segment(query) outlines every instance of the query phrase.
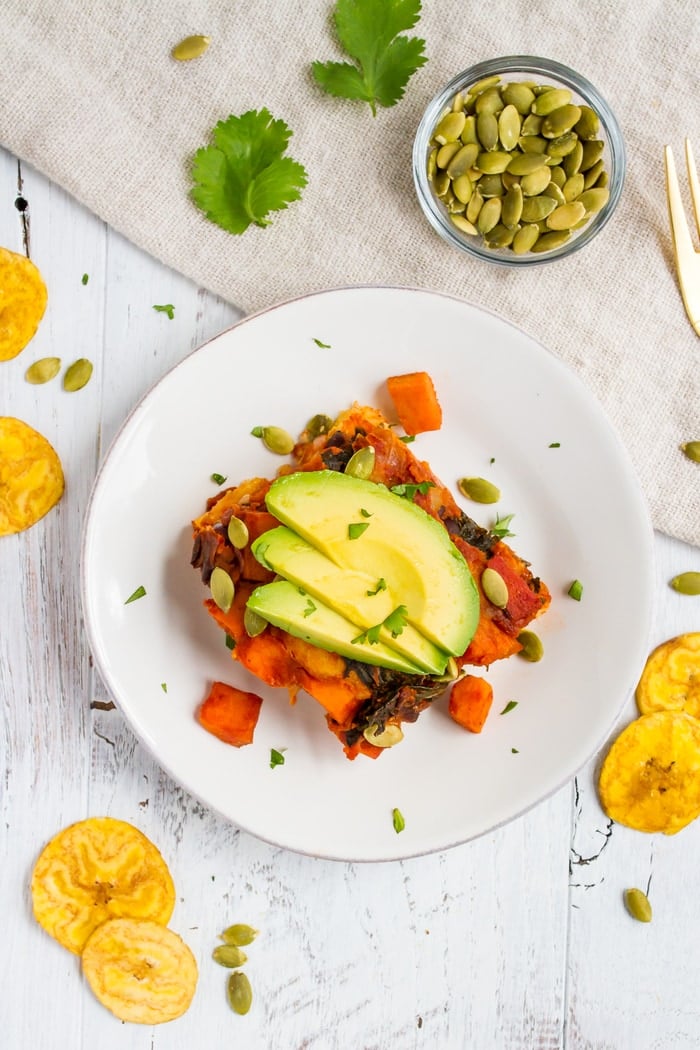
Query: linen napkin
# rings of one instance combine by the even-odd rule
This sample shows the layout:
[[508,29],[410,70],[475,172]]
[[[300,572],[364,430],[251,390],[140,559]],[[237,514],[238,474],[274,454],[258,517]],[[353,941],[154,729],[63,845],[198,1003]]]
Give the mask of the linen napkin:
[[[422,16],[412,33],[425,39],[428,63],[411,78],[403,100],[373,117],[367,105],[324,95],[310,75],[312,61],[344,60],[332,24],[332,0],[282,0],[252,4],[237,0],[150,0],[146,3],[123,0],[3,0],[3,60],[0,66],[0,143],[56,182],[142,249],[248,312],[314,290],[348,284],[408,285],[450,292],[490,309],[518,325],[570,365],[599,398],[633,458],[657,529],[700,546],[700,466],[687,460],[678,446],[700,438],[700,342],[685,317],[673,266],[663,179],[663,144],[671,142],[680,161],[686,133],[700,146],[700,108],[697,104],[700,10],[697,0],[514,0],[424,0]],[[614,218],[590,245],[565,260],[516,272],[465,257],[442,242],[424,218],[412,189],[411,146],[424,107],[449,78],[475,62],[510,54],[540,55],[570,65],[594,83],[618,116],[625,137],[628,165],[624,194]],[[294,131],[287,153],[304,165],[310,177],[301,200],[272,215],[272,225],[232,236],[207,221],[189,199],[191,159],[219,120],[265,106]],[[171,59],[170,48],[191,32],[209,35],[212,44],[202,57],[184,64]]]

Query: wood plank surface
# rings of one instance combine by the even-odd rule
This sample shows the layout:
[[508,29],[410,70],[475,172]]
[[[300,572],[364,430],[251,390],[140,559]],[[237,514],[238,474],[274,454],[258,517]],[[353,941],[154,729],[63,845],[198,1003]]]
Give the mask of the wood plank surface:
[[[674,837],[648,836],[609,824],[594,791],[595,760],[570,784],[518,820],[469,844],[412,861],[366,865],[323,861],[283,851],[240,832],[176,786],[137,742],[93,669],[81,614],[79,575],[81,531],[96,470],[129,410],[172,365],[241,317],[237,310],[147,257],[35,172],[0,150],[0,245],[32,255],[52,290],[48,310],[36,337],[21,357],[0,366],[0,414],[20,417],[44,433],[60,453],[66,472],[66,497],[37,528],[0,540],[0,698],[2,705],[2,837],[0,841],[0,897],[5,907],[0,953],[0,1046],[12,1050],[40,1047],[59,1050],[189,1050],[193,1047],[230,1045],[265,1050],[690,1050],[700,1045],[697,943],[700,913],[694,875],[700,866],[700,824]],[[179,895],[171,925],[188,941],[198,960],[201,978],[193,1005],[181,1020],[153,1028],[120,1024],[92,998],[81,977],[78,962],[48,937],[32,920],[28,881],[39,850],[56,831],[74,820],[102,813],[133,822],[156,842],[170,865]],[[666,584],[673,573],[700,566],[699,551],[657,535],[656,610],[650,646],[684,630],[700,630],[700,600],[676,595]],[[224,1000],[226,973],[209,958],[220,929],[237,920],[259,928],[246,968],[254,987],[254,1007],[244,1018],[233,1015]],[[93,360],[95,376],[84,390],[67,395],[57,381],[37,388],[23,381],[27,364],[46,355]],[[629,885],[648,887],[655,914],[651,925],[636,924],[624,911],[621,892]],[[175,304],[173,320],[153,305]],[[22,214],[14,204],[20,194],[29,204]]]

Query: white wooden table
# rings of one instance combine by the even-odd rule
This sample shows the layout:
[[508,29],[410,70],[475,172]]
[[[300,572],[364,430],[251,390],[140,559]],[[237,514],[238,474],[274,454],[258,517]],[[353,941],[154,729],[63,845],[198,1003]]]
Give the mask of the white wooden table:
[[[32,255],[51,290],[48,311],[30,350],[0,368],[0,414],[20,417],[45,434],[62,457],[68,486],[61,504],[31,531],[0,539],[0,694],[3,710],[0,865],[3,929],[0,938],[0,1046],[5,1050],[94,1050],[236,1046],[264,1050],[453,1050],[688,1050],[699,1046],[700,821],[675,837],[648,836],[610,825],[596,801],[593,761],[571,784],[510,825],[451,851],[405,862],[359,865],[316,860],[275,849],[239,831],[190,798],[158,768],[135,739],[92,669],[79,599],[79,539],[91,485],[107,445],[137,399],[189,351],[238,320],[238,311],[145,256],[31,169],[0,150],[0,245]],[[39,850],[57,830],[78,819],[104,813],[135,823],[156,842],[171,866],[179,896],[171,924],[191,944],[200,965],[200,982],[193,1005],[182,1019],[153,1029],[121,1024],[94,1000],[82,980],[78,962],[32,921],[28,879]],[[677,571],[700,568],[700,552],[661,535],[656,537],[656,606],[650,646],[684,630],[700,630],[700,599],[677,596],[666,583]],[[244,1019],[231,1013],[224,999],[225,973],[209,957],[219,929],[235,920],[261,929],[246,965],[255,993],[254,1007]],[[94,378],[80,394],[65,394],[58,381],[36,388],[22,378],[29,361],[47,355],[94,361]],[[655,917],[649,926],[634,922],[623,909],[622,892],[627,886],[649,887]],[[174,303],[174,320],[152,307]],[[19,195],[30,205],[22,214],[14,204]]]

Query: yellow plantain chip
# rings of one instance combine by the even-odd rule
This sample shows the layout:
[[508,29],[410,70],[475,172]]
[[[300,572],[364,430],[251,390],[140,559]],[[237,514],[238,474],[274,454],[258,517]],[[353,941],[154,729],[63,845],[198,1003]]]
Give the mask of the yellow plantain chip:
[[60,460],[54,449],[44,437],[26,423],[12,417],[0,417],[0,536],[20,532],[32,526],[46,514],[59,500],[64,490],[64,476]]
[[700,632],[682,634],[667,641],[655,649],[648,658],[636,691],[636,700],[639,711],[644,714],[662,710],[674,710],[683,711],[696,718],[700,717]]
[[159,851],[145,835],[127,822],[107,817],[97,817],[75,823],[57,834],[46,846],[39,857],[32,876],[31,889],[35,918],[47,932],[72,952],[80,954],[88,938],[96,928],[109,919],[123,917],[150,919],[165,926],[169,920],[175,904],[175,888],[169,871]]
[[87,981],[98,1000],[118,1018],[123,1021],[151,1025],[170,1021],[182,1015],[189,1007],[196,989],[198,974],[196,961],[190,949],[177,934],[154,921],[122,918],[109,920],[96,929],[87,941],[82,954],[82,967]]
[[33,337],[44,314],[47,302],[47,290],[38,268],[25,256],[0,247],[0,361],[10,360],[18,355]]
[[676,833],[700,815],[700,721],[682,712],[662,711],[641,716],[625,728],[613,743],[604,760],[599,777],[599,795],[602,807],[611,819],[634,829],[647,832]]

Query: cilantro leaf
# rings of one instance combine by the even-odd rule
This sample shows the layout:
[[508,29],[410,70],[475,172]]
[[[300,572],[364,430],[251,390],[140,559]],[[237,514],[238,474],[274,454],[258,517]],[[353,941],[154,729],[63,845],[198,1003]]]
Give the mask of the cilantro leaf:
[[312,73],[318,84],[328,93],[334,96],[367,102],[375,116],[378,106],[391,107],[402,98],[409,79],[427,60],[424,51],[425,41],[419,38],[399,35],[417,24],[421,11],[421,0],[337,0],[333,14],[338,39],[345,52],[356,62],[313,62]]
[[192,173],[194,184],[191,194],[192,199],[211,221],[233,234],[241,234],[253,223],[264,228],[271,222],[267,217],[271,211],[283,210],[293,201],[300,199],[301,189],[307,185],[307,175],[303,166],[284,154],[292,133],[283,120],[275,120],[267,109],[251,110],[239,116],[232,115],[217,124],[212,133],[213,145],[201,148],[195,154]]
[[270,768],[275,769],[277,766],[284,765],[285,761],[284,752],[285,749],[280,749],[270,748]]
[[404,497],[412,501],[416,494],[426,495],[429,489],[434,486],[434,482],[430,481],[426,481],[419,483],[404,483],[392,486],[390,490],[393,494]]
[[390,613],[383,622],[383,625],[390,631],[393,638],[395,638],[402,633],[407,623],[407,610],[405,605],[400,605]]
[[170,320],[174,319],[174,313],[175,307],[171,304],[165,304],[161,305],[153,305],[153,309],[157,312],[166,313]]
[[366,593],[367,596],[373,596],[379,593],[379,592],[387,589],[387,585],[385,580],[383,577],[378,580],[376,587],[372,590],[367,590]]
[[494,524],[492,525],[490,530],[493,535],[500,539],[516,535],[510,531],[510,525],[515,514],[511,514],[503,517],[497,516]]

